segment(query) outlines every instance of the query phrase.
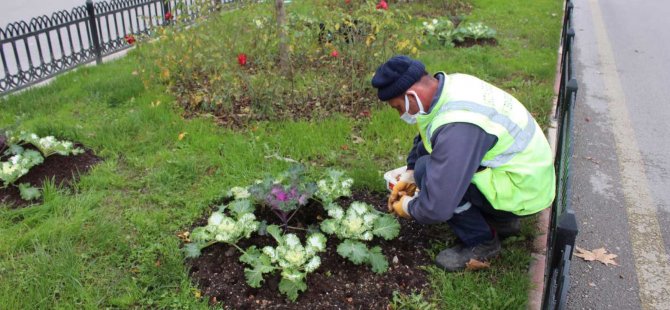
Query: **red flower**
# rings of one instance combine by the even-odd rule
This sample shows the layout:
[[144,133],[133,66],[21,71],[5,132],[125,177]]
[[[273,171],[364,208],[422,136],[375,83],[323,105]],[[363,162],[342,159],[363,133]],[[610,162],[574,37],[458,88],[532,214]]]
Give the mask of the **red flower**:
[[335,57],[335,58],[339,56],[339,54],[337,50],[333,50],[330,55],[333,57]]
[[241,54],[238,54],[237,59],[238,63],[242,66],[245,66],[247,62],[247,55],[243,53],[239,53]]
[[171,21],[173,18],[173,14],[172,16],[171,11],[170,13],[169,11],[165,13],[165,20],[167,21]]
[[379,9],[388,10],[388,4],[385,0],[381,0],[376,6],[376,9]]
[[124,38],[127,43],[131,45],[135,43],[136,41],[136,40],[132,34],[129,34],[124,37]]
[[351,2],[351,0],[345,0],[345,2],[346,4],[350,4]]

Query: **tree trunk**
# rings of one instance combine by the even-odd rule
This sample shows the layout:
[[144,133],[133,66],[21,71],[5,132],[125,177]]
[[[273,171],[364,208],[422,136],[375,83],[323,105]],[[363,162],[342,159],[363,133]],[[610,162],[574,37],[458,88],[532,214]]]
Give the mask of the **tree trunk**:
[[277,24],[279,39],[279,51],[280,61],[279,63],[282,74],[288,74],[290,69],[289,62],[289,53],[287,44],[286,21],[286,14],[284,8],[284,0],[275,0],[276,11],[277,17]]

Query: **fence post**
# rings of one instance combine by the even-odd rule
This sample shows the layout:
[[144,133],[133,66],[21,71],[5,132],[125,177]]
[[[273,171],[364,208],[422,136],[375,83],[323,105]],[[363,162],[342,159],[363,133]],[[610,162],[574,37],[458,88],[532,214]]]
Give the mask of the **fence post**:
[[163,23],[161,24],[164,26],[168,24],[169,22],[166,15],[170,11],[169,7],[169,3],[167,3],[167,0],[163,0],[162,2],[161,0],[162,16]]
[[102,53],[98,33],[98,29],[95,16],[95,9],[92,0],[86,0],[86,7],[89,19],[88,20],[90,28],[93,47],[93,51],[95,55],[97,64],[102,64]]

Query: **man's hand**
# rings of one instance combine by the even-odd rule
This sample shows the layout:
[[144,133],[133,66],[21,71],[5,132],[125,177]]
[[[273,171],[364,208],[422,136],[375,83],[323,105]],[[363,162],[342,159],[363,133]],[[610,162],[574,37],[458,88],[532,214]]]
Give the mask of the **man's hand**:
[[395,213],[397,216],[409,219],[411,219],[411,216],[408,211],[408,205],[410,201],[414,199],[414,197],[410,196],[402,196],[399,201],[397,201],[393,203],[391,212]]
[[390,213],[393,209],[393,204],[398,201],[401,197],[401,192],[403,192],[402,196],[403,195],[407,195],[413,197],[417,188],[414,179],[414,170],[410,170],[403,172],[400,176],[399,180],[394,186],[392,192],[389,196],[388,201],[388,209]]

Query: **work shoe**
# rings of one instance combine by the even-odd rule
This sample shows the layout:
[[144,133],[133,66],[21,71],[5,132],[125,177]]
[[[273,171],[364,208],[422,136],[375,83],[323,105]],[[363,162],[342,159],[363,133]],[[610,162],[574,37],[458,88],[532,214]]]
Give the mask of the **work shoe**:
[[480,244],[476,246],[470,247],[459,245],[444,250],[439,253],[435,260],[435,264],[449,272],[453,272],[462,270],[466,267],[466,263],[471,259],[475,259],[481,261],[485,261],[498,255],[501,249],[501,244],[497,236],[496,236],[491,240]]
[[491,219],[487,219],[487,223],[495,230],[500,239],[505,239],[512,236],[516,236],[520,234],[521,230],[521,224],[520,219],[517,218],[510,221],[498,221]]

